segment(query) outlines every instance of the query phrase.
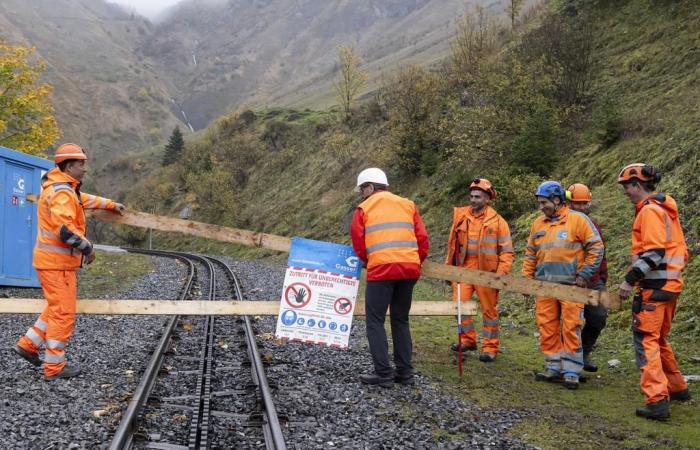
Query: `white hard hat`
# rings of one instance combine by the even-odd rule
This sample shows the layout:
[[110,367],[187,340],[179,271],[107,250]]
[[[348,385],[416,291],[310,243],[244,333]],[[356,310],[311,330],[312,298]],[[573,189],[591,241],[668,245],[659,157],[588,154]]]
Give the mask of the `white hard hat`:
[[354,189],[355,193],[360,191],[360,186],[367,183],[374,183],[383,185],[388,186],[388,182],[385,172],[378,168],[369,168],[364,170],[358,175],[356,188]]

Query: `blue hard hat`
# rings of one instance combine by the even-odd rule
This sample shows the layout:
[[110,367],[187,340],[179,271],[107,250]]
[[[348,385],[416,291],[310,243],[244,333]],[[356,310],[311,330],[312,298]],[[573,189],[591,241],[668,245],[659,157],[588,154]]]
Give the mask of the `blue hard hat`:
[[561,184],[555,181],[547,181],[540,184],[534,196],[541,196],[549,198],[554,197],[559,197],[563,203],[566,199],[566,192]]

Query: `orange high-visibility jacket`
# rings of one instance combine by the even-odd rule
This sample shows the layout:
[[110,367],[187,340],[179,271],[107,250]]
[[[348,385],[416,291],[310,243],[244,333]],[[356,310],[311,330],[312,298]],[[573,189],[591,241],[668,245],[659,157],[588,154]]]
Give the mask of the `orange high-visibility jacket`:
[[593,276],[601,262],[604,254],[604,245],[599,234],[591,221],[585,214],[571,210],[565,205],[560,208],[557,216],[550,219],[543,215],[537,218],[533,223],[528,241],[522,272],[525,277],[571,285],[575,284],[576,277],[580,276],[587,281]]
[[82,256],[89,254],[92,250],[92,245],[86,238],[86,222],[84,209],[115,209],[115,204],[112,200],[78,192],[81,183],[55,167],[42,178],[42,190],[38,203],[38,227],[37,240],[33,255],[33,266],[37,269],[64,270],[74,270],[81,266]]
[[512,266],[514,254],[509,226],[505,220],[490,206],[486,207],[479,231],[479,239],[469,240],[470,227],[476,222],[470,206],[454,208],[453,221],[448,240],[446,264],[458,266],[463,266],[469,255],[478,255],[479,270],[508,274]]
[[427,234],[414,202],[386,191],[380,191],[371,195],[358,206],[351,229],[353,247],[360,258],[367,263],[367,280],[372,281],[411,278],[418,278],[420,274],[420,265],[428,254],[429,242]]
[[[637,283],[643,288],[678,293],[682,290],[684,283],[682,275],[689,256],[682,228],[679,220],[677,205],[674,199],[662,193],[652,194],[645,200],[636,204],[636,215],[632,230],[632,251],[633,265],[625,278],[627,282],[633,285]],[[673,297],[659,292],[652,296],[652,300],[665,300]]]

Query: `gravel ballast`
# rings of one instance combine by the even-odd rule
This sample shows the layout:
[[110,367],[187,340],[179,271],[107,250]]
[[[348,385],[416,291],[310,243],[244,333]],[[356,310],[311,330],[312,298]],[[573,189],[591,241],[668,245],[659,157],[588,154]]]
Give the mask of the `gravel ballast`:
[[[298,343],[279,344],[274,338],[275,317],[261,317],[254,322],[261,352],[268,361],[268,379],[275,389],[277,411],[291,423],[284,429],[288,448],[299,449],[394,449],[531,448],[505,433],[526,414],[509,410],[485,410],[440,392],[439,386],[419,374],[413,386],[396,385],[389,389],[359,384],[358,375],[371,372],[371,361],[366,342],[363,318],[354,319],[349,349],[342,350]],[[34,315],[2,315],[0,331],[3,343],[2,394],[0,413],[0,448],[27,449],[106,448],[120,417],[157,342],[166,318],[154,316],[78,316],[75,331],[67,352],[69,360],[83,368],[83,374],[75,379],[44,382],[43,373],[9,351],[16,340],[35,320]],[[285,268],[258,262],[220,257],[238,273],[246,298],[267,299],[280,297]],[[177,298],[185,272],[183,264],[174,265],[170,259],[154,258],[156,269],[113,298]],[[1,290],[13,297],[41,297],[41,290]]]

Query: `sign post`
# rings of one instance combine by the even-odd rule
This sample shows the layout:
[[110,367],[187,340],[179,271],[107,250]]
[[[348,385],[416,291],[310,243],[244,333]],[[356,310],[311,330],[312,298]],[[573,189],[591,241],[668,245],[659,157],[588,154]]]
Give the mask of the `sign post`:
[[280,311],[277,322],[276,337],[287,340],[321,344],[342,348],[347,348],[357,296],[361,266],[360,261],[350,246],[300,238],[293,238],[280,303]]

